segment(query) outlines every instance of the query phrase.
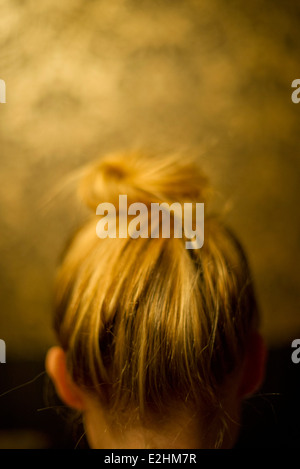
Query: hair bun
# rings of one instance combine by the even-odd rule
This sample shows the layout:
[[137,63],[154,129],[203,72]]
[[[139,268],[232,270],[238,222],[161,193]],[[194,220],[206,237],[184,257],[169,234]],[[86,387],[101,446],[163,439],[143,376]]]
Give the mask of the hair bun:
[[207,178],[202,172],[195,159],[184,155],[147,155],[136,152],[132,153],[111,154],[101,158],[87,168],[80,186],[80,193],[85,203],[94,210],[101,202],[110,202],[117,206],[119,194],[127,194],[128,205],[134,202],[141,202],[147,205],[153,202],[205,202],[209,188]]

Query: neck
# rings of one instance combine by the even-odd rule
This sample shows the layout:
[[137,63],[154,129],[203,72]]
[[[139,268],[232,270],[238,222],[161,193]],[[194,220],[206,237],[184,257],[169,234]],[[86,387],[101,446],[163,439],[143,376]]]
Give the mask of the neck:
[[[90,447],[94,449],[208,449],[216,447],[216,440],[219,431],[217,425],[211,425],[209,431],[207,431],[208,426],[201,423],[202,420],[199,414],[193,414],[186,410],[178,412],[165,422],[154,422],[146,426],[138,423],[120,427],[112,426],[107,415],[99,405],[88,408],[84,415],[85,426]],[[238,434],[237,413],[234,418],[227,423],[227,430],[220,447],[225,448],[229,448],[233,446],[236,440]]]

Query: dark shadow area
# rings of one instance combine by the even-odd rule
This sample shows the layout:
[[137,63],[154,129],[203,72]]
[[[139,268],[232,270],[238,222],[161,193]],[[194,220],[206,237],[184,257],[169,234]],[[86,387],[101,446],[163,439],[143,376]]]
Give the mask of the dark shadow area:
[[0,366],[0,449],[74,449],[79,441],[83,433],[82,425],[72,411],[65,407],[56,395],[53,385],[44,371],[44,362],[21,362],[7,363]]
[[291,359],[292,350],[290,344],[285,347],[270,350],[265,381],[259,393],[245,402],[244,406],[242,430],[236,448],[300,448],[300,430],[299,426],[300,414],[300,404],[299,400],[300,384],[300,364],[294,364]]
[[[56,449],[84,449],[88,448],[81,423],[76,418],[60,401],[54,393],[53,386],[44,372],[44,363],[17,362],[0,365],[0,413],[1,417],[0,428],[0,449],[20,448],[37,449],[43,448]],[[299,400],[300,384],[300,366],[293,363],[291,359],[292,348],[288,345],[279,349],[270,349],[265,381],[260,393],[249,399],[244,405],[242,429],[235,449],[252,448],[300,448],[300,404]]]

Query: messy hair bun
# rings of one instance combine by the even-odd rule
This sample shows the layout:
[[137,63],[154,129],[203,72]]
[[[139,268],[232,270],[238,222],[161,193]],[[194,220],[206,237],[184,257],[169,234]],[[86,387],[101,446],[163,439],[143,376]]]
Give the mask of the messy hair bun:
[[138,201],[146,204],[150,202],[182,202],[205,201],[209,192],[208,180],[200,168],[196,160],[187,156],[171,154],[162,158],[158,155],[144,154],[137,152],[112,154],[102,158],[86,168],[85,174],[80,185],[80,193],[82,198],[91,209],[95,210],[98,204],[104,201],[117,204],[119,194],[127,194],[129,203]]

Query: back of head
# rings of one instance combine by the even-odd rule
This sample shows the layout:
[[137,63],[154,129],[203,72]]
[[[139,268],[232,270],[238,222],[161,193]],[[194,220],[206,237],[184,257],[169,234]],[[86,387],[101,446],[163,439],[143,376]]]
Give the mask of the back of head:
[[[247,338],[257,319],[257,309],[250,273],[244,253],[237,239],[217,217],[209,214],[207,199],[210,188],[196,160],[184,157],[151,157],[139,154],[116,154],[101,159],[87,169],[80,188],[81,197],[93,211],[92,217],[72,238],[58,272],[56,294],[55,327],[60,343],[67,353],[69,370],[75,382],[96,396],[108,411],[112,424],[131,426],[140,421],[146,426],[154,422],[167,421],[172,412],[182,406],[198,412],[206,427],[218,427],[220,431],[214,442],[218,446],[226,420],[224,401],[229,377],[240,367],[244,356]],[[130,237],[100,239],[96,234],[96,207],[103,202],[109,202],[117,206],[119,194],[126,194],[129,203],[142,202],[148,207],[154,202],[180,203],[191,202],[205,202],[205,240],[202,249],[186,249],[183,238],[141,237],[134,239]]]

